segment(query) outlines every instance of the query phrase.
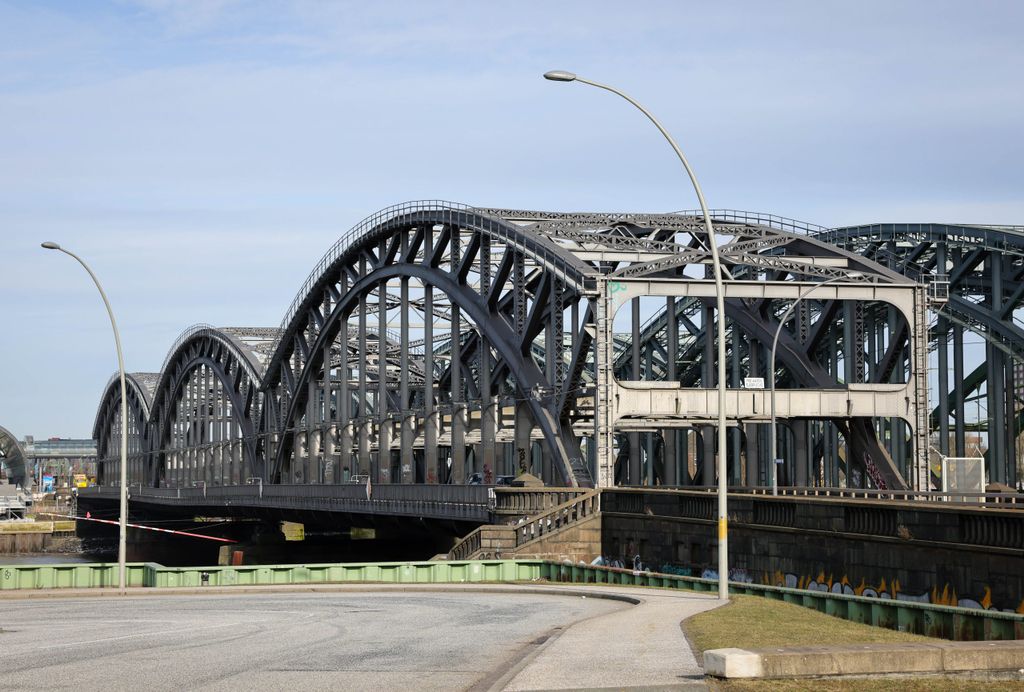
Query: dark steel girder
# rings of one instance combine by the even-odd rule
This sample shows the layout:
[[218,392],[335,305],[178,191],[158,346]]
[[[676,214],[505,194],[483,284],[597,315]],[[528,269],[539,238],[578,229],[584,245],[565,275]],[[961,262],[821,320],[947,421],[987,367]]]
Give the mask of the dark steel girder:
[[[120,375],[115,375],[108,383],[100,400],[91,434],[97,445],[97,458],[101,460],[113,455],[106,447],[110,430],[120,412]],[[136,420],[139,432],[139,448],[147,451],[149,447],[149,433],[150,411],[152,395],[148,387],[141,383],[141,379],[144,375],[140,373],[126,373],[127,400],[129,415]]]
[[[202,365],[206,365],[222,384],[226,395],[230,398],[232,415],[241,432],[243,448],[243,460],[249,470],[251,476],[261,475],[256,453],[257,445],[255,423],[247,408],[247,398],[232,386],[232,379],[225,367],[225,363],[206,354],[198,354],[176,368],[178,375],[173,379],[165,400],[169,402],[176,402],[181,398],[185,384],[189,381],[189,375]],[[161,478],[160,467],[170,450],[167,446],[172,420],[172,408],[160,409],[154,441],[157,446],[152,463],[151,473],[157,478]]]
[[298,420],[305,406],[310,378],[320,374],[325,347],[333,342],[340,330],[341,324],[355,308],[361,296],[369,293],[375,286],[392,278],[408,277],[415,278],[445,293],[453,303],[458,305],[484,334],[488,342],[510,371],[521,397],[525,400],[550,452],[557,461],[563,481],[572,486],[588,485],[592,482],[584,467],[573,465],[570,460],[579,458],[579,447],[570,428],[566,428],[542,403],[531,396],[533,388],[546,382],[543,374],[532,359],[523,355],[519,347],[519,336],[503,316],[489,309],[484,298],[466,284],[460,283],[447,272],[417,263],[391,265],[368,273],[353,284],[334,307],[311,349],[312,356],[305,364],[289,399],[285,425],[270,474],[271,480],[279,477],[294,433],[291,424]]

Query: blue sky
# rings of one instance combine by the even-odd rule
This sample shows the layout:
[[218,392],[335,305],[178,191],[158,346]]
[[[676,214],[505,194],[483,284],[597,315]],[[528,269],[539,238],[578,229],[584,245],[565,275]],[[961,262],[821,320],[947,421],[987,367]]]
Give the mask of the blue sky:
[[712,207],[774,212],[828,226],[879,221],[935,221],[1024,224],[1024,40],[1024,4],[1012,2],[669,2],[365,3],[142,0],[114,2],[0,2],[0,310],[6,326],[0,344],[0,424],[20,436],[89,436],[101,389],[116,365],[104,309],[87,277],[69,258],[39,249],[39,241],[54,240],[81,253],[101,276],[122,326],[129,370],[157,370],[174,338],[190,324],[274,326],[320,254],[348,228],[380,207],[412,199],[445,199],[473,204],[560,210],[661,211],[695,207],[692,192],[669,148],[635,110],[603,91],[541,79],[548,69],[566,69],[625,89],[659,116],[687,152]]

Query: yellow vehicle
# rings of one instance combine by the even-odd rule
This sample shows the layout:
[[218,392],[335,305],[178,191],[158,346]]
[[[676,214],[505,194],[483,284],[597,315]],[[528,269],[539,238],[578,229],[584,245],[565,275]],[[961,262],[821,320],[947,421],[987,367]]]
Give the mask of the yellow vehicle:
[[84,474],[73,474],[73,486],[76,488],[84,488],[88,487],[89,483],[88,477]]

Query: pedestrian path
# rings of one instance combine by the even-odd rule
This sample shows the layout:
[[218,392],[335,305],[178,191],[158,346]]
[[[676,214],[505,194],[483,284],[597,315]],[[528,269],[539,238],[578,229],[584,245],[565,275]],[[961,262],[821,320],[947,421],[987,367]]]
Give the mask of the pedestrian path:
[[[548,642],[514,669],[494,688],[511,691],[622,688],[638,687],[650,689],[683,687],[706,688],[702,669],[680,627],[681,620],[721,605],[717,597],[700,594],[637,588],[602,587],[589,587],[603,594],[626,596],[640,601],[637,605],[576,623]],[[578,592],[588,587],[573,585],[570,590]]]

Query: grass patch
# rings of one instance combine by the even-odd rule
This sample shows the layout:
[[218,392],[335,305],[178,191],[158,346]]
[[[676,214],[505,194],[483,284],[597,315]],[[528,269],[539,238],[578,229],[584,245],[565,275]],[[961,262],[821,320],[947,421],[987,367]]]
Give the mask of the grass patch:
[[[695,648],[702,652],[711,649],[735,647],[747,649],[838,644],[927,642],[936,640],[928,637],[851,622],[801,606],[756,596],[738,595],[732,597],[728,605],[693,616],[683,622],[683,628]],[[941,677],[884,677],[876,678],[756,680],[746,681],[708,681],[715,692],[836,692],[861,691],[870,692],[964,692],[974,690],[1012,690],[1024,692],[1024,682],[1009,680],[989,681]]]
[[756,596],[740,595],[732,597],[728,605],[690,617],[684,623],[684,629],[694,646],[701,651],[732,647],[755,649],[776,647],[839,644],[933,641],[928,637],[852,622],[801,606]]
[[15,522],[6,522],[0,523],[0,533],[8,534],[15,533],[41,533],[64,532],[72,532],[76,530],[76,525],[75,521],[52,521],[33,520],[35,521]]

